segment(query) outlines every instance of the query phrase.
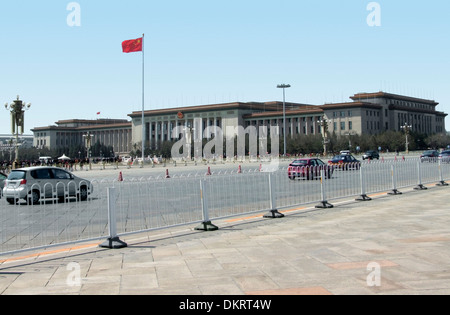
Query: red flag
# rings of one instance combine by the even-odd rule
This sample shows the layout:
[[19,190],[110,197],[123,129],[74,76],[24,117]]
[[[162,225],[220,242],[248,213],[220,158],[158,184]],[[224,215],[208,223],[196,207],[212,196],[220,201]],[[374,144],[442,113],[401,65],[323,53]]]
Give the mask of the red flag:
[[129,40],[123,41],[122,44],[123,51],[124,53],[128,53],[142,51],[143,38],[137,38],[139,39]]

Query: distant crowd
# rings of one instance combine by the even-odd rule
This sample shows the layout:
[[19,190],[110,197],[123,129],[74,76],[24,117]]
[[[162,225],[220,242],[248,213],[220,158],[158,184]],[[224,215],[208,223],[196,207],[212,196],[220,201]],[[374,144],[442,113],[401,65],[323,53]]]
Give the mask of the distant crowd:
[[[21,160],[16,167],[20,168],[36,166],[56,166],[61,167],[72,170],[74,165],[78,165],[82,168],[84,165],[89,164],[89,159],[85,158],[86,159],[75,159],[61,160],[57,159],[35,160]],[[122,160],[116,157],[114,158],[91,158],[90,162],[95,164],[104,163],[114,163],[119,162]],[[14,161],[4,160],[0,162],[0,171],[6,172],[12,169]]]

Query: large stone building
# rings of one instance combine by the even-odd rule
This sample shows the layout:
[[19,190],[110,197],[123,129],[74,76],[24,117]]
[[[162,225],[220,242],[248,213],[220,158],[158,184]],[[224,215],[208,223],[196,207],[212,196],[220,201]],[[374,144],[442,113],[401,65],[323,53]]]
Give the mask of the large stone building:
[[71,120],[63,120],[56,122],[56,126],[39,127],[32,129],[34,136],[34,147],[41,148],[45,147],[49,149],[62,148],[79,145],[86,145],[86,136],[89,134],[92,138],[92,144],[98,142],[107,146],[112,146],[116,154],[127,154],[132,150],[131,133],[131,122],[121,119],[109,119],[89,120],[73,119]]
[[[260,126],[278,126],[282,138],[286,129],[286,136],[293,137],[297,135],[323,134],[322,122],[326,121],[328,125],[328,132],[341,136],[353,134],[376,134],[389,130],[400,131],[406,124],[413,131],[426,134],[445,133],[445,118],[447,114],[436,110],[437,102],[430,100],[382,92],[360,93],[350,96],[350,102],[315,105],[288,102],[283,112],[283,102],[240,102],[151,110],[144,111],[144,129],[142,123],[142,111],[130,113],[131,122],[124,120],[70,120],[56,122],[57,126],[33,128],[35,146],[52,148],[84,143],[83,134],[90,133],[94,135],[94,141],[113,146],[116,154],[128,154],[135,146],[141,148],[144,139],[145,147],[158,148],[163,141],[179,140],[179,135],[171,133],[177,126],[189,128],[201,136],[206,127],[219,127],[227,138],[235,135],[226,133],[228,127],[241,127],[255,126],[258,131]],[[145,138],[141,131],[145,129]]]
[[[445,118],[447,114],[436,110],[437,102],[429,100],[381,92],[375,93],[359,93],[350,97],[350,102],[319,105],[312,105],[296,103],[286,103],[286,108],[283,114],[283,102],[260,102],[218,104],[166,109],[150,110],[144,112],[146,146],[157,147],[162,141],[173,140],[172,130],[176,126],[192,127],[203,130],[209,126],[216,126],[221,127],[225,134],[227,126],[258,126],[279,126],[280,136],[284,136],[284,125],[286,125],[286,135],[293,137],[297,135],[322,134],[321,121],[325,120],[328,125],[328,132],[342,136],[352,134],[376,134],[389,130],[400,131],[404,125],[411,126],[411,130],[426,134],[445,133]],[[142,111],[131,113],[133,143],[142,143]],[[194,126],[195,120],[200,121],[201,126]],[[286,123],[282,122],[285,113]]]

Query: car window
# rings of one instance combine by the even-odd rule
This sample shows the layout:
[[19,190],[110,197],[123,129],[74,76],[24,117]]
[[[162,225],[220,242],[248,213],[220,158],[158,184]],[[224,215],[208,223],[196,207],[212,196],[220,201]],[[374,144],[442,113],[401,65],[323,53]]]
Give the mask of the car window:
[[[2,174],[0,174],[0,179],[5,179],[8,177]],[[1,187],[0,186],[0,188],[1,188]]]
[[317,165],[325,165],[325,163],[321,160],[316,160]]
[[71,179],[71,178],[70,174],[63,170],[57,169],[53,169],[54,178],[57,179]]
[[31,176],[35,179],[52,179],[53,177],[53,175],[50,170],[51,169],[47,169],[43,168],[45,169],[39,169],[31,171]]
[[307,165],[308,161],[306,160],[295,160],[292,164],[297,166],[306,165]]
[[26,176],[26,172],[24,171],[14,171],[14,170],[9,174],[8,179],[9,180],[18,180],[25,179]]

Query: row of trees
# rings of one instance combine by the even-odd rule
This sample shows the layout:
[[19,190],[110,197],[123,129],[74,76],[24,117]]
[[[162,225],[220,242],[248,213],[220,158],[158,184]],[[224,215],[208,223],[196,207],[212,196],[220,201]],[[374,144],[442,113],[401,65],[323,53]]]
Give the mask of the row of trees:
[[[79,145],[74,146],[66,147],[50,150],[47,148],[38,149],[36,148],[19,148],[19,156],[20,160],[25,161],[35,161],[39,160],[39,157],[47,156],[56,159],[64,154],[72,159],[86,159],[88,156],[86,147]],[[91,146],[91,157],[100,158],[111,158],[116,157],[112,146],[106,146],[98,142]],[[9,160],[11,155],[14,160],[14,150],[12,153],[8,152],[3,152],[0,160]]]
[[[406,151],[406,136],[404,132],[388,131],[375,135],[361,135],[339,136],[333,133],[329,135],[327,147],[327,152],[338,152],[342,150],[350,150],[355,153],[357,148],[362,152],[369,150],[375,150],[379,148],[385,152]],[[293,137],[287,137],[286,146],[287,154],[291,155],[323,153],[323,139],[322,135],[300,135]],[[422,134],[411,132],[408,137],[408,147],[409,151],[446,148],[450,143],[450,135],[446,134],[436,134],[429,136]],[[151,155],[161,156],[165,158],[170,158],[174,141],[165,141],[158,144],[158,148],[146,148],[145,153],[146,156]],[[136,144],[133,149],[130,155],[137,156],[142,156],[141,145]],[[284,146],[283,137],[279,138],[279,153],[282,154]],[[226,153],[226,142],[224,139],[223,144],[223,152]],[[270,142],[270,137],[268,140],[268,149],[271,153]],[[248,136],[246,142],[246,151],[248,154]],[[235,148],[234,152],[237,152],[237,142],[235,138]],[[203,146],[209,141],[204,139]]]

